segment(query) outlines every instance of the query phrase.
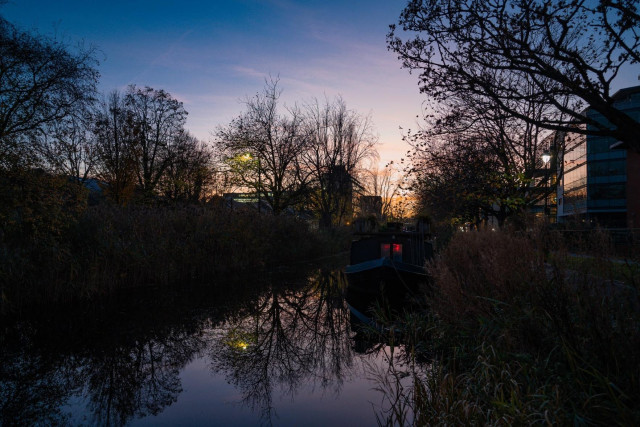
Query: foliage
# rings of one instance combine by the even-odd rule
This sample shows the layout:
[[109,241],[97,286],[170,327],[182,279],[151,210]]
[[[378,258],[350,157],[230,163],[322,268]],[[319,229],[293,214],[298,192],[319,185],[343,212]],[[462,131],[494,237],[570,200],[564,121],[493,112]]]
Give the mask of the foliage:
[[69,262],[68,246],[64,244],[77,223],[77,218],[85,212],[87,201],[87,190],[68,179],[51,175],[41,170],[26,170],[15,169],[0,173],[0,305],[4,305],[12,291],[17,299],[30,292],[27,288],[33,275],[45,274],[52,278],[56,277],[62,265]]
[[[543,229],[528,235],[497,232],[457,233],[439,258],[429,266],[433,279],[433,292],[426,298],[429,309],[419,330],[407,323],[409,346],[419,360],[432,360],[416,370],[410,403],[418,424],[584,424],[611,424],[636,425],[640,419],[640,406],[635,398],[640,392],[640,303],[637,286],[638,278],[625,284],[608,280],[609,262],[594,252],[591,265],[601,265],[601,269],[584,272],[567,268],[562,236]],[[555,250],[551,263],[546,263],[545,254],[551,249]]]
[[[640,130],[640,124],[625,113],[614,107],[611,89],[612,83],[623,67],[640,62],[640,15],[637,2],[630,0],[561,1],[529,0],[498,0],[485,2],[473,0],[411,0],[400,16],[399,24],[403,34],[393,25],[388,36],[388,47],[399,55],[406,68],[419,70],[421,91],[438,100],[464,96],[487,98],[505,114],[547,129],[613,137],[627,143],[636,151],[640,150],[636,136]],[[540,116],[519,108],[523,101],[546,106],[549,110]],[[582,112],[588,106],[607,120],[601,121]]]
[[125,100],[118,91],[114,91],[103,100],[97,113],[94,131],[97,145],[97,161],[96,167],[97,177],[106,184],[104,190],[111,200],[119,204],[126,204],[131,198],[135,188],[136,168],[136,160],[138,155],[136,141],[138,131],[133,114],[127,107]]
[[0,17],[0,167],[9,168],[35,162],[34,151],[40,139],[46,134],[48,127],[71,116],[76,111],[91,103],[95,94],[98,75],[93,49],[78,48],[74,51],[61,41],[34,34],[26,33]]
[[[246,111],[226,126],[218,127],[216,143],[230,162],[240,185],[254,189],[261,199],[267,201],[275,215],[300,202],[306,191],[308,176],[299,166],[301,154],[305,148],[305,140],[302,127],[302,115],[296,107],[288,108],[286,114],[279,113],[279,100],[281,93],[277,86],[278,80],[266,81],[264,91],[245,101]],[[250,162],[246,167],[241,164],[243,160]]]
[[[517,117],[504,114],[496,103],[486,97],[458,94],[450,97],[431,109],[431,113],[425,117],[425,126],[416,133],[409,133],[404,137],[414,150],[408,154],[409,165],[407,169],[412,175],[414,186],[422,208],[441,221],[456,224],[477,224],[489,217],[495,217],[500,227],[509,219],[521,214],[539,203],[556,189],[550,183],[558,155],[552,155],[553,160],[546,166],[542,159],[543,151],[557,153],[562,151],[562,139]],[[546,105],[526,100],[519,100],[519,108],[531,116],[550,114]]]
[[70,179],[49,174],[41,169],[24,171],[20,170],[4,171],[0,174],[0,219],[2,235],[4,240],[16,243],[25,242],[46,245],[52,243],[51,239],[62,236],[73,226],[78,215],[82,214],[86,208],[87,193],[86,189],[79,187]]
[[[327,100],[322,104],[317,100],[307,105],[305,113],[305,133],[308,140],[307,146],[301,157],[303,167],[310,175],[309,204],[319,217],[319,222],[322,227],[337,226],[349,221],[352,213],[352,200],[355,193],[363,193],[366,178],[365,162],[378,157],[374,147],[378,139],[374,136],[370,118],[359,115],[356,111],[348,109],[346,103],[340,96],[331,101]],[[379,195],[374,192],[379,189],[374,188],[370,195]]]
[[[468,222],[478,224],[487,216],[495,212],[495,207],[506,212],[508,205],[500,203],[501,193],[509,193],[511,177],[500,174],[495,157],[485,149],[475,144],[482,142],[475,138],[466,140],[463,136],[452,136],[449,143],[442,143],[431,140],[422,141],[416,147],[412,160],[411,171],[413,178],[413,189],[417,196],[422,210],[428,213],[440,222],[448,222],[452,225],[462,225]],[[510,208],[518,208],[517,204]],[[418,134],[415,138],[422,138]]]
[[[209,284],[216,277],[295,264],[336,250],[336,244],[344,247],[344,242],[335,237],[319,235],[310,231],[306,224],[290,217],[262,215],[249,211],[233,211],[221,205],[150,206],[142,205],[121,206],[104,203],[84,209],[86,195],[63,204],[60,195],[48,188],[38,194],[50,194],[44,201],[34,196],[30,207],[43,205],[39,213],[46,219],[23,216],[9,227],[3,227],[0,264],[2,292],[2,310],[16,309],[25,304],[50,303],[63,300],[72,300],[107,294],[117,289],[145,286],[172,286],[191,283]],[[23,238],[22,230],[34,224],[31,240]],[[65,188],[78,189],[76,184],[68,184]],[[10,218],[11,211],[2,219]]]

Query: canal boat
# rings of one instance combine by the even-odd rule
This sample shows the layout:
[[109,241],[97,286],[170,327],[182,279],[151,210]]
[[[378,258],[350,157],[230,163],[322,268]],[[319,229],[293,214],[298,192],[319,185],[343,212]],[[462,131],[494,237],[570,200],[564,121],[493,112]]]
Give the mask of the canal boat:
[[414,227],[409,228],[402,224],[396,223],[388,224],[385,230],[370,232],[356,232],[351,245],[350,258],[350,263],[345,269],[345,273],[349,282],[349,287],[353,290],[376,293],[383,291],[397,290],[401,291],[414,290],[422,283],[426,283],[427,275],[425,264],[433,255],[433,247],[427,223],[421,221]]

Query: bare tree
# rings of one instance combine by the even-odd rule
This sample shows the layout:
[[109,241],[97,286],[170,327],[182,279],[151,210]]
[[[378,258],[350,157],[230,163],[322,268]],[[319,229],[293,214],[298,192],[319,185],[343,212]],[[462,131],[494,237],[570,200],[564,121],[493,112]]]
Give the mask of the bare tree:
[[97,63],[92,49],[78,49],[74,52],[65,44],[57,40],[24,32],[0,16],[0,165],[6,167],[26,161],[35,152],[33,148],[44,135],[47,126],[65,119],[82,104],[91,103],[95,95],[98,73],[95,67]]
[[158,90],[148,87],[141,89],[132,84],[128,89],[125,99],[126,108],[130,111],[136,127],[137,165],[136,171],[139,187],[147,197],[152,196],[167,167],[173,162],[177,149],[184,149],[184,147],[177,147],[184,139],[184,129],[187,113],[184,109],[182,104],[162,89]]
[[84,183],[94,171],[97,158],[97,153],[95,137],[93,130],[94,113],[87,110],[82,110],[66,117],[48,126],[49,134],[44,138],[39,146],[39,151],[50,169],[59,174],[66,175],[74,178],[78,184]]
[[161,192],[170,200],[179,201],[197,202],[207,196],[218,177],[213,164],[214,159],[212,149],[190,134],[185,132],[175,143],[172,152],[172,160],[166,168],[160,183]]
[[211,175],[212,173],[210,184],[208,190],[208,196],[221,196],[227,192],[233,191],[234,181],[231,170],[229,169],[228,164],[225,160],[226,160],[219,150],[219,146],[213,145],[214,146],[208,145],[208,148],[211,152],[213,161],[212,162]]
[[[382,169],[373,168],[365,172],[362,181],[362,191],[359,200],[359,205],[360,214],[364,216],[376,213],[371,211],[378,211],[381,216],[385,218],[396,219],[397,210],[395,208],[401,196],[402,190],[402,178],[393,168],[391,164]],[[380,201],[372,204],[376,206],[366,202],[372,198]]]
[[[640,123],[615,107],[611,87],[623,66],[640,62],[640,18],[638,1],[629,0],[485,0],[411,0],[401,14],[399,23],[404,35],[393,25],[388,36],[388,47],[397,53],[406,68],[420,70],[420,90],[437,100],[445,100],[451,97],[479,96],[487,98],[504,113],[532,124],[553,130],[578,132],[611,137],[625,142],[636,151],[640,151]],[[552,113],[533,117],[517,107],[521,101],[548,106]],[[584,114],[585,107],[598,114]]]
[[[405,138],[415,149],[411,155],[414,176],[417,181],[416,185],[424,194],[420,195],[431,210],[438,210],[436,196],[442,198],[445,213],[448,206],[455,207],[450,212],[466,221],[476,222],[480,217],[495,217],[500,225],[509,217],[547,197],[553,188],[547,183],[548,176],[541,177],[543,150],[556,149],[553,134],[527,122],[506,114],[488,99],[479,97],[450,98],[440,112],[427,117],[427,126],[422,130]],[[533,117],[542,115],[546,106],[522,101],[519,106],[528,115]],[[432,197],[429,202],[424,197]]]
[[273,79],[266,82],[263,92],[245,100],[246,111],[228,125],[218,129],[216,143],[223,148],[232,168],[243,185],[254,189],[260,198],[270,205],[274,215],[278,215],[287,208],[300,202],[306,190],[307,176],[303,174],[299,164],[301,154],[305,148],[306,140],[302,125],[302,116],[296,107],[288,108],[286,114],[281,114],[278,110],[279,99],[281,92],[278,87],[278,79]]
[[486,216],[486,212],[493,210],[493,201],[497,196],[496,191],[504,187],[500,174],[496,172],[495,157],[491,156],[478,144],[481,140],[453,134],[445,136],[425,138],[422,134],[420,141],[421,147],[412,158],[412,172],[415,177],[412,188],[418,199],[419,211],[427,214],[440,223],[460,224],[469,223],[479,224]]
[[102,101],[99,111],[97,112],[95,128],[97,155],[96,171],[98,178],[106,183],[105,191],[116,203],[125,204],[131,197],[135,188],[136,176],[136,160],[138,156],[136,143],[137,139],[137,127],[133,115],[126,105],[122,96],[115,90],[108,95],[106,99]]
[[373,132],[370,118],[361,116],[357,112],[348,109],[344,100],[339,97],[331,102],[327,100],[322,104],[317,100],[306,107],[305,122],[308,143],[302,157],[304,169],[310,173],[312,178],[312,187],[309,194],[312,207],[318,213],[321,227],[330,227],[345,222],[352,207],[353,194],[361,185],[360,181],[363,173],[365,160],[378,157],[375,148],[377,139]]

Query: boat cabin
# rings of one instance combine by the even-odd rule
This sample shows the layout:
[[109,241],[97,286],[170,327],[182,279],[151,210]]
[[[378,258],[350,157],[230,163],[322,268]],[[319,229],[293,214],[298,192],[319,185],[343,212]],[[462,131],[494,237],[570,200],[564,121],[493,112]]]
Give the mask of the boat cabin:
[[351,248],[350,264],[353,265],[372,260],[383,258],[388,258],[394,261],[399,262],[416,265],[424,265],[425,261],[433,256],[433,251],[431,243],[426,240],[423,233],[413,232],[401,232],[382,232],[363,235],[357,240],[353,241]]

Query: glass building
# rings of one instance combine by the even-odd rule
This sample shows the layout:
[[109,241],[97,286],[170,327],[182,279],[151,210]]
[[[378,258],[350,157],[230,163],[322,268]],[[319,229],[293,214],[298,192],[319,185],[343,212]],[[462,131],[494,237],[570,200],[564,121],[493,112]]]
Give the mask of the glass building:
[[[559,222],[575,221],[612,227],[626,227],[628,223],[627,219],[628,197],[640,197],[627,191],[628,181],[628,170],[627,150],[615,148],[620,145],[614,138],[572,133],[567,133],[564,142],[564,154],[559,158],[558,166],[561,170],[557,195],[558,207],[557,213]],[[640,86],[620,90],[613,95],[616,107],[636,120],[640,121]],[[587,109],[586,114],[602,123],[606,121],[598,112]]]

